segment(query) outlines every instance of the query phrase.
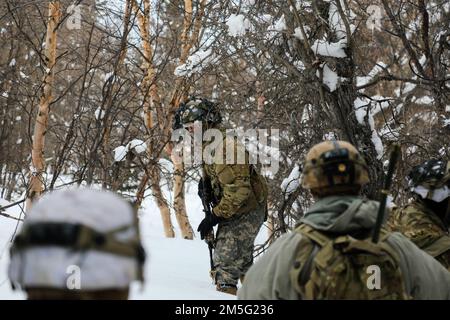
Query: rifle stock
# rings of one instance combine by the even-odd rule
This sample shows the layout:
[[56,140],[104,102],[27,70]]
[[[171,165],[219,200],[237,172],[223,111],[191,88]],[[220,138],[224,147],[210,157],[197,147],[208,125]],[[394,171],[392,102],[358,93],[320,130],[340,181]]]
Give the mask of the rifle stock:
[[[206,197],[207,191],[207,187],[205,182],[206,180],[206,176],[207,175],[203,174],[202,185],[202,193],[201,197],[203,208],[203,210],[205,214],[205,216],[209,216],[212,215],[210,204],[207,200]],[[214,270],[215,268],[213,260],[214,238],[214,233],[212,228],[209,233],[205,238],[205,242],[207,243],[209,251],[210,260],[210,264],[211,270]]]

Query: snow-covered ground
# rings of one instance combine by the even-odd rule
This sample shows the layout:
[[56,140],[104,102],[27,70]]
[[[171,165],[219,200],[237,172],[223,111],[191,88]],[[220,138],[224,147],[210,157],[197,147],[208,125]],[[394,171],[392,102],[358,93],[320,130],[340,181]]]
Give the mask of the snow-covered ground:
[[[209,276],[209,254],[207,246],[199,237],[192,241],[181,239],[179,229],[174,218],[173,222],[177,237],[170,239],[164,237],[160,214],[155,202],[151,197],[147,197],[140,212],[140,223],[143,243],[148,256],[145,271],[146,282],[143,287],[138,283],[134,283],[131,288],[130,299],[166,299],[170,300],[199,299],[236,299],[230,295],[221,293],[216,291]],[[0,216],[0,299],[24,299],[25,295],[19,291],[13,291],[7,277],[7,270],[9,262],[9,244],[18,224],[16,220]],[[193,228],[196,229],[203,216],[201,201],[198,199],[196,183],[188,185],[186,196],[187,211]],[[18,205],[7,210],[5,213],[18,217],[22,211]],[[255,244],[260,244],[266,239],[267,229],[263,226]],[[0,208],[8,203],[4,200],[0,199]]]

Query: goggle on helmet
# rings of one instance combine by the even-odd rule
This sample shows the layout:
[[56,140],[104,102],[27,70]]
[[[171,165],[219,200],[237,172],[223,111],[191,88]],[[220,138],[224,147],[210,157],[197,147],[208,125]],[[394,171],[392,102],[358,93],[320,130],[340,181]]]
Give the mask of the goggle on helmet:
[[437,202],[441,202],[450,196],[450,161],[446,162],[441,160],[432,159],[423,163],[423,164],[416,166],[412,169],[407,178],[409,187],[412,192],[419,195],[424,199],[429,199]]
[[181,128],[186,124],[193,123],[196,121],[200,121],[205,123],[214,124],[220,123],[222,119],[220,113],[216,104],[206,99],[192,97],[184,103],[181,104],[175,115],[173,130]]

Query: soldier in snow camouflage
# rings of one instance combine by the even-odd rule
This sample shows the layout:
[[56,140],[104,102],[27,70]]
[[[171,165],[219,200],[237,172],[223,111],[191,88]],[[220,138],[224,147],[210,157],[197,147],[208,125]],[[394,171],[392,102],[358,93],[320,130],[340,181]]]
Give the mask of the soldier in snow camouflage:
[[409,187],[413,195],[413,201],[401,208],[394,209],[388,222],[388,227],[393,231],[397,231],[409,238],[419,247],[435,258],[446,268],[450,270],[450,240],[448,228],[450,221],[450,162],[434,160],[430,160],[420,165],[414,167],[408,176]]
[[267,187],[264,177],[259,174],[255,166],[249,163],[247,151],[244,163],[230,164],[225,162],[226,150],[234,150],[236,160],[239,143],[235,137],[226,135],[225,130],[217,125],[221,122],[221,117],[216,105],[205,99],[191,98],[181,106],[175,117],[174,129],[184,127],[190,131],[195,121],[201,121],[204,130],[215,128],[221,131],[223,139],[223,154],[215,153],[212,163],[203,163],[203,181],[207,181],[210,186],[212,195],[207,197],[212,199],[212,215],[206,216],[199,226],[198,230],[201,234],[202,239],[207,238],[208,234],[212,231],[214,226],[218,224],[213,262],[215,267],[210,272],[214,279],[217,291],[236,294],[239,279],[243,280],[244,275],[253,262],[254,241],[266,217]]

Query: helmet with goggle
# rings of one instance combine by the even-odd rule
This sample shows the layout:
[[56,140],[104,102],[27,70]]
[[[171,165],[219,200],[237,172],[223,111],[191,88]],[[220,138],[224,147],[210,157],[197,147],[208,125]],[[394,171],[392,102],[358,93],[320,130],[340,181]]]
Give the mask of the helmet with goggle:
[[302,187],[310,189],[315,193],[319,195],[333,194],[335,192],[342,192],[358,190],[365,184],[369,182],[367,167],[366,163],[357,150],[352,144],[344,141],[325,141],[314,146],[308,153],[305,160],[302,177]]
[[191,97],[185,102],[180,104],[180,106],[175,115],[173,127],[174,130],[182,127],[187,124],[191,124],[197,121],[201,121],[202,123],[213,124],[217,124],[221,122],[222,118],[219,110],[217,104],[210,101],[206,99],[202,98]]
[[417,166],[413,167],[407,178],[410,191],[420,196],[424,199],[428,199],[437,202],[441,202],[449,197],[450,197],[450,161],[446,161],[431,159]]

